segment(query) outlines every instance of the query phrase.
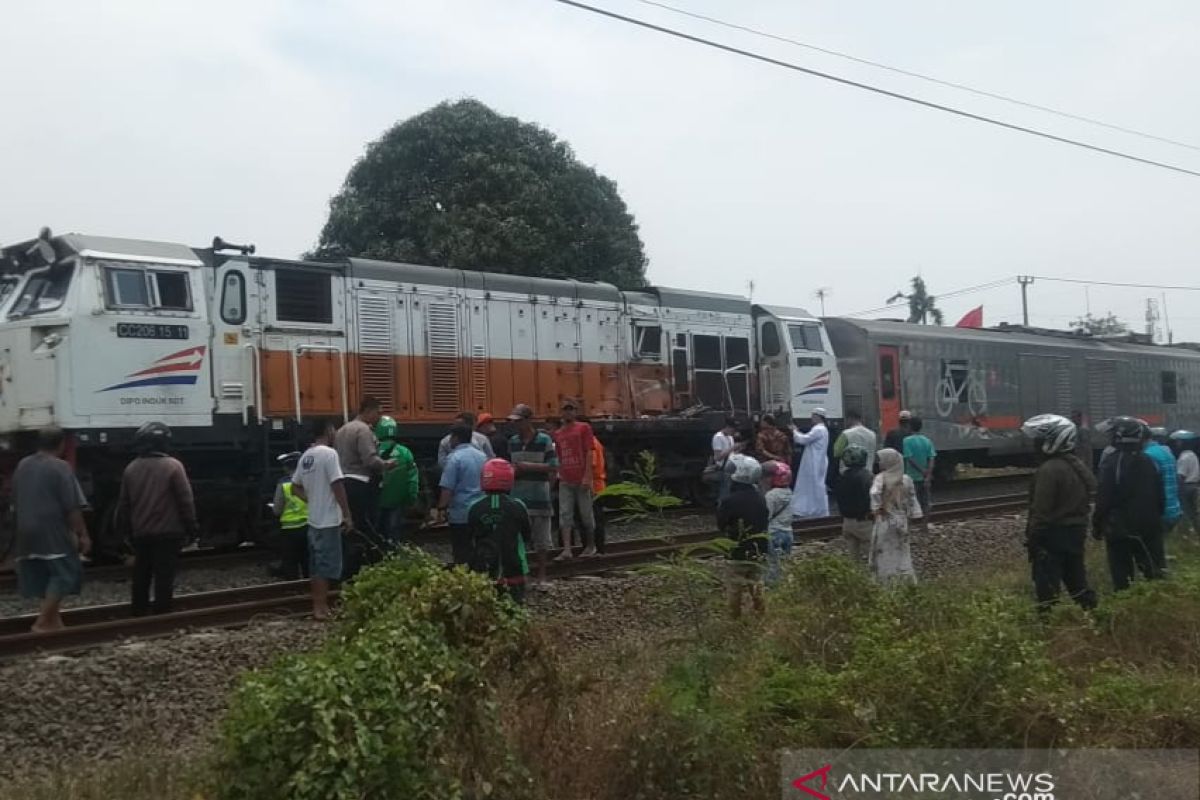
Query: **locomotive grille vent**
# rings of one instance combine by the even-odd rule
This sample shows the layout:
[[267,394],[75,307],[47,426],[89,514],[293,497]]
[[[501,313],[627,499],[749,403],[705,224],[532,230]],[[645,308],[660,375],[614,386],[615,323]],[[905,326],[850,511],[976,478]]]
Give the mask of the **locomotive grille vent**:
[[359,380],[362,396],[371,395],[380,400],[384,413],[394,412],[395,378],[395,364],[393,356],[394,342],[393,320],[390,301],[387,296],[360,294],[357,299],[358,344],[359,356]]
[[457,305],[442,303],[429,303],[426,307],[427,350],[429,359],[430,410],[440,412],[455,412],[460,410],[459,352],[459,317]]
[[472,347],[471,371],[473,394],[476,405],[485,408],[489,407],[488,388],[487,384],[488,379],[487,351],[486,346],[477,344]]

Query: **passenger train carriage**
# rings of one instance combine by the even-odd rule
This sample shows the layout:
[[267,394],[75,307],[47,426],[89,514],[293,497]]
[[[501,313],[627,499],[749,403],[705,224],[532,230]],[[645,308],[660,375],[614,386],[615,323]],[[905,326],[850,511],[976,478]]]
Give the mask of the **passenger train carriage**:
[[256,536],[264,497],[274,483],[274,456],[297,446],[299,425],[315,415],[349,417],[362,396],[378,396],[423,464],[432,464],[436,444],[457,412],[466,409],[502,416],[517,402],[529,403],[541,419],[553,417],[568,397],[580,405],[607,446],[614,475],[643,448],[655,451],[668,486],[681,494],[698,493],[711,435],[729,412],[746,419],[768,411],[805,425],[814,408],[825,408],[836,430],[845,407],[859,408],[880,433],[895,426],[901,407],[923,415],[946,469],[963,460],[986,465],[1028,462],[1031,452],[1018,433],[1021,420],[1036,413],[1081,411],[1092,422],[1123,412],[1171,426],[1200,427],[1200,352],[1018,330],[972,330],[814,317],[802,309],[752,304],[745,298],[665,288],[622,291],[606,283],[536,278],[358,259],[321,263],[266,258],[216,240],[213,248],[73,234],[44,235],[0,250],[0,502],[6,502],[12,469],[42,426],[57,424],[70,432],[70,452],[94,509],[93,529],[103,545],[115,541],[110,511],[135,428],[150,419],[166,421],[196,486],[205,542],[219,545]]
[[[939,471],[949,471],[957,463],[996,466],[1030,464],[1030,443],[1019,434],[1022,421],[1039,413],[1080,414],[1087,428],[1118,414],[1130,414],[1171,429],[1200,426],[1200,353],[1193,349],[1139,343],[1136,336],[1118,340],[1008,326],[990,329],[965,329],[915,325],[899,322],[828,318],[823,321],[837,356],[846,405],[859,408],[884,431],[897,427],[900,410],[907,408],[923,417],[925,431],[940,450]],[[1106,444],[1103,435],[1089,433],[1094,448]]]

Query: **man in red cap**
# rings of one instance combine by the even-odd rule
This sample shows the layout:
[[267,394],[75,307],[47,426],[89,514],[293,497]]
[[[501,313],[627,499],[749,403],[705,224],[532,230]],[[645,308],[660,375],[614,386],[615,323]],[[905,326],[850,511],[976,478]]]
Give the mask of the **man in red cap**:
[[468,525],[473,541],[473,553],[470,564],[472,569],[487,575],[494,583],[499,593],[506,594],[518,604],[523,603],[527,576],[529,571],[526,553],[532,539],[532,528],[529,515],[521,502],[509,496],[515,481],[515,471],[512,464],[502,459],[492,459],[484,463],[481,480],[484,496],[473,503],[468,510]]
[[486,437],[490,442],[495,458],[508,460],[509,454],[507,436],[499,430],[492,414],[485,412],[479,415],[476,421],[476,431]]

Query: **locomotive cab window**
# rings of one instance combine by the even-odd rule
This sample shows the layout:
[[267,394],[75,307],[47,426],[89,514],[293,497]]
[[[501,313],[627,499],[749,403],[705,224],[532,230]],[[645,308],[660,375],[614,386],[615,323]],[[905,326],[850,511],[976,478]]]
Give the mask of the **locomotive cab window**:
[[763,356],[774,357],[780,355],[781,351],[781,342],[777,323],[772,320],[768,320],[763,323],[761,330],[761,347]]
[[157,309],[177,311],[190,311],[192,307],[188,273],[180,271],[158,271],[122,268],[110,268],[105,270],[108,307],[116,309]]
[[157,298],[156,307],[161,309],[183,311],[190,311],[191,307],[188,274],[183,272],[155,272],[151,273]]
[[239,272],[231,271],[226,274],[222,287],[221,310],[221,317],[224,322],[231,325],[239,325],[244,323],[246,319],[246,289],[244,276]]
[[333,320],[332,303],[332,276],[323,273],[300,270],[279,269],[275,271],[276,307],[276,316],[279,321],[325,324],[331,324]]
[[1161,371],[1161,401],[1165,404],[1176,404],[1178,401],[1178,384],[1177,373],[1174,371]]
[[806,351],[823,352],[824,348],[821,335],[821,325],[814,323],[801,323],[788,325],[791,346],[793,351]]
[[634,324],[634,338],[635,344],[634,353],[637,358],[656,359],[662,358],[662,326],[654,325]]
[[20,294],[14,302],[10,317],[22,317],[56,310],[62,306],[74,271],[74,266],[58,266],[30,274]]
[[115,308],[151,308],[150,292],[145,271],[136,269],[106,269],[108,293],[108,306]]

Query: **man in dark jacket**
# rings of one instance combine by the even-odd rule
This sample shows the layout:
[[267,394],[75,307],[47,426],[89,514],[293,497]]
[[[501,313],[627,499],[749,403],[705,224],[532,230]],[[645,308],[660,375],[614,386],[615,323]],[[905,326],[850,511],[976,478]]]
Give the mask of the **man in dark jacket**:
[[741,615],[743,594],[749,594],[755,611],[764,611],[762,562],[768,546],[767,536],[769,517],[767,505],[758,487],[762,473],[760,462],[749,456],[736,454],[728,459],[732,468],[730,493],[720,504],[717,516],[718,528],[726,538],[733,540],[736,544],[729,556],[727,583],[729,605],[732,616],[737,619]]
[[171,433],[169,426],[159,422],[150,422],[142,426],[135,435],[135,446],[140,454],[125,469],[120,488],[117,511],[118,524],[130,533],[135,553],[132,581],[132,611],[136,617],[151,611],[150,590],[152,579],[154,586],[153,613],[165,613],[171,610],[175,574],[179,551],[185,539],[196,534],[198,529],[192,489],[183,465],[167,454]]
[[1085,609],[1095,608],[1096,596],[1087,581],[1084,553],[1091,495],[1096,486],[1091,470],[1076,456],[1078,428],[1069,420],[1058,415],[1046,414],[1029,419],[1021,428],[1046,458],[1035,474],[1031,485],[1026,544],[1031,562],[1033,583],[1040,610],[1048,610],[1058,597],[1060,585],[1065,585],[1072,599]]
[[1123,590],[1129,585],[1137,567],[1148,580],[1162,577],[1163,566],[1155,556],[1161,552],[1162,520],[1165,508],[1165,497],[1161,477],[1154,464],[1142,449],[1149,436],[1149,430],[1145,423],[1130,417],[1118,417],[1112,425],[1112,439],[1116,452],[1105,461],[1101,473],[1093,521],[1095,538],[1106,540],[1108,559],[1114,590]]
[[873,529],[873,517],[870,505],[870,492],[874,477],[868,469],[869,453],[857,443],[846,446],[841,455],[842,465],[845,471],[840,474],[835,489],[835,498],[843,520],[842,533],[849,554],[855,562],[867,565]]

